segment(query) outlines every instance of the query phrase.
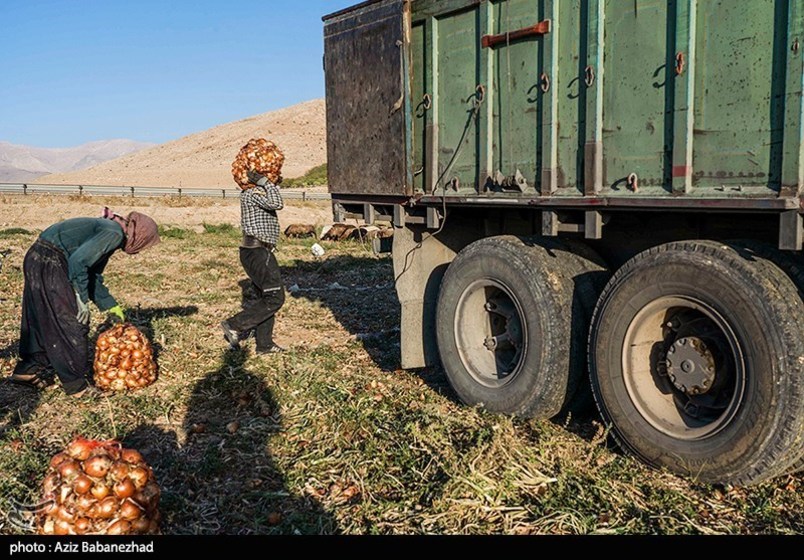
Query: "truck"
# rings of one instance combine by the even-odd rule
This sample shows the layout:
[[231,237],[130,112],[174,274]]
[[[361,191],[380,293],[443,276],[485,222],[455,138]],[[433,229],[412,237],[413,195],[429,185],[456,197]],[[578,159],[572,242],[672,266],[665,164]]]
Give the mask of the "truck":
[[595,403],[614,441],[647,464],[707,482],[752,484],[804,468],[804,95],[804,3],[797,0],[371,0],[324,17],[329,183],[335,218],[392,222],[394,280],[401,307],[401,366],[407,370],[440,365],[461,401],[497,413],[544,419],[580,412]]

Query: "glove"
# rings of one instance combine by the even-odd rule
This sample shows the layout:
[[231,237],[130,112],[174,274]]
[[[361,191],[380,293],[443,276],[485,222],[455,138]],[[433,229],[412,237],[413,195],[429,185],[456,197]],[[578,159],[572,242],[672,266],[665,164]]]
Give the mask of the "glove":
[[259,173],[253,170],[249,170],[247,173],[248,178],[251,183],[260,186],[264,186],[268,183],[268,178]]
[[107,311],[109,318],[116,322],[125,322],[125,315],[121,306],[117,305]]
[[78,293],[76,291],[76,299],[78,308],[78,312],[76,316],[77,321],[85,326],[89,326],[90,317],[90,313],[89,304],[84,302],[83,301]]

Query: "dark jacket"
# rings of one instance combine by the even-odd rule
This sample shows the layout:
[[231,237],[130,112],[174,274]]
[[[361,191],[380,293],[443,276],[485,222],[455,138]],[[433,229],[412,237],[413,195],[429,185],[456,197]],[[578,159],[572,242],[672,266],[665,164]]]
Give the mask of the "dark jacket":
[[75,290],[85,303],[92,300],[103,312],[119,304],[109,292],[104,283],[102,274],[112,254],[122,247],[125,237],[122,227],[116,222],[104,219],[78,218],[63,221],[48,228],[39,237],[63,251],[68,261],[68,277]]

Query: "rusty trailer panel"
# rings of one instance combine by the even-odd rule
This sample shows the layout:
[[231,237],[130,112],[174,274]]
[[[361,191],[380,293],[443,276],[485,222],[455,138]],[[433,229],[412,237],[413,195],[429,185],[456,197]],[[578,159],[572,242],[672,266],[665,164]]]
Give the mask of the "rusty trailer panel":
[[[402,0],[363,4],[327,22],[329,126],[332,193],[408,195],[425,202],[445,197],[455,204],[491,199],[533,206],[533,201],[559,197],[569,207],[584,198],[606,200],[635,199],[632,207],[650,207],[650,200],[698,200],[703,208],[713,199],[739,199],[767,210],[762,200],[801,198],[804,192],[804,3],[797,0],[514,0]],[[375,46],[372,54],[358,54],[356,45],[373,45],[379,18],[395,19],[392,30],[406,29]],[[405,111],[387,121],[383,112],[401,82],[405,84]],[[390,43],[402,37],[405,59],[395,59]],[[347,87],[352,80],[372,83],[370,90]],[[345,21],[362,22],[344,35]],[[355,109],[371,103],[371,116]],[[372,180],[359,181],[362,172]],[[406,174],[396,167],[404,162]],[[799,208],[798,202],[781,206]]]
[[409,89],[409,3],[403,0],[379,0],[365,3],[325,18],[325,59],[327,102],[328,166],[329,183],[337,193],[371,192],[385,194],[412,194],[411,164],[408,160],[411,153]]

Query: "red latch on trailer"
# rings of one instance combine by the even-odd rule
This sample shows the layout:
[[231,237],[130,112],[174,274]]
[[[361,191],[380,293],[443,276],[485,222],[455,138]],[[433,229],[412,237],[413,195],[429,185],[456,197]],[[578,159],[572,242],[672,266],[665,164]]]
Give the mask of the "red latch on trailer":
[[542,36],[551,32],[552,23],[551,20],[545,20],[535,25],[515,31],[496,35],[486,35],[482,37],[481,43],[483,48],[492,48],[501,44],[506,44],[512,41],[537,36]]

